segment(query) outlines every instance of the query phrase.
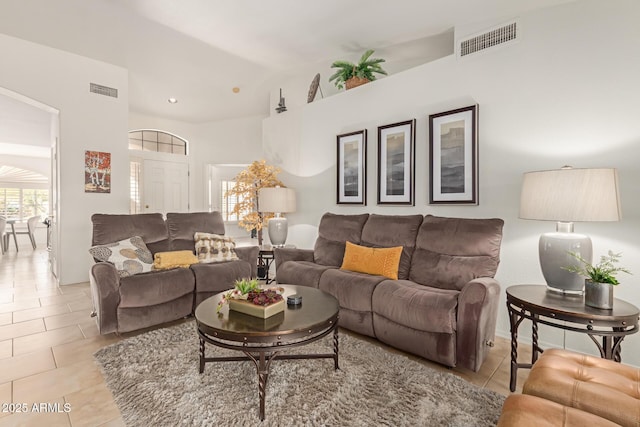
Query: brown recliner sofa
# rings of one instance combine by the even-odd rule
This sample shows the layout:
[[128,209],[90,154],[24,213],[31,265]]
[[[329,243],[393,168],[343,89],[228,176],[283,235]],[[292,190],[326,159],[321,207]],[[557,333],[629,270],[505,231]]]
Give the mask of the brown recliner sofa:
[[[101,334],[127,332],[168,322],[190,315],[198,304],[208,297],[233,287],[236,279],[256,277],[258,246],[235,248],[239,260],[207,264],[194,264],[189,268],[179,268],[148,272],[120,278],[114,265],[107,262],[98,262],[90,267],[90,287],[98,328]],[[119,215],[97,214],[92,215],[93,230],[92,245],[103,245],[140,235],[151,253],[181,250],[194,250],[194,233],[201,232],[225,235],[224,223],[219,212],[203,213],[168,213],[165,221],[160,213],[149,214]]]
[[[340,326],[378,339],[395,347],[451,367],[459,366],[478,371],[494,339],[500,288],[494,277],[498,266],[503,224],[502,219],[470,219],[415,215],[398,216],[369,214],[353,215],[341,215],[326,213],[321,220],[314,250],[283,248],[275,248],[276,276],[278,282],[315,287],[330,293],[338,299],[340,306]],[[347,241],[369,247],[403,247],[397,280],[340,269]]]

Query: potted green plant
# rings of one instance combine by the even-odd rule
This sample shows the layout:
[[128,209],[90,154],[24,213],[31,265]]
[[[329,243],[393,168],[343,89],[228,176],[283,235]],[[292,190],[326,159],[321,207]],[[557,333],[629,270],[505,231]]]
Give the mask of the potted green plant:
[[621,253],[615,253],[609,250],[607,255],[601,256],[600,262],[594,265],[590,263],[578,254],[574,252],[569,252],[569,254],[579,261],[579,264],[564,268],[571,272],[576,273],[585,277],[585,304],[592,307],[603,309],[613,309],[613,286],[620,284],[616,276],[618,273],[624,273],[631,274],[629,270],[618,265],[621,257]]
[[332,63],[331,68],[337,68],[337,70],[329,79],[330,83],[333,80],[335,85],[339,90],[346,86],[347,90],[361,85],[377,79],[374,73],[387,75],[387,72],[381,68],[380,63],[386,62],[384,59],[376,58],[370,58],[374,51],[370,49],[363,54],[357,64],[347,61],[339,60]]

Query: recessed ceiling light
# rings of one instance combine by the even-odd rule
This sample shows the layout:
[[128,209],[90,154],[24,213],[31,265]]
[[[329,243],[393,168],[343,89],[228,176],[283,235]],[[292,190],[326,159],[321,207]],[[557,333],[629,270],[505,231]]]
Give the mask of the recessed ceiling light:
[[178,102],[179,101],[175,98],[172,97],[168,99],[168,102],[174,104]]
[[238,87],[233,87],[232,90],[233,93],[238,93],[240,92],[240,88]]

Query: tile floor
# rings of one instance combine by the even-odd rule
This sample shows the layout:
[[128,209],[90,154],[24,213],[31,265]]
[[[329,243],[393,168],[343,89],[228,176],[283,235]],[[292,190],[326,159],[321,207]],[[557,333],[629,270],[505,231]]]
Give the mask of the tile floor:
[[[94,321],[90,316],[91,301],[88,283],[58,287],[48,270],[48,254],[45,249],[10,251],[0,256],[0,404],[0,426],[124,426],[119,411],[92,356],[96,350],[133,334],[100,336]],[[508,396],[509,370],[509,341],[498,338],[495,346],[478,373],[460,369],[447,370],[477,385]],[[529,372],[520,369],[518,377],[518,393]],[[530,356],[530,346],[521,346],[520,350],[523,360]],[[33,403],[50,405],[41,412],[34,411]],[[413,356],[426,365],[439,369],[448,369]],[[25,405],[29,413],[14,413]]]

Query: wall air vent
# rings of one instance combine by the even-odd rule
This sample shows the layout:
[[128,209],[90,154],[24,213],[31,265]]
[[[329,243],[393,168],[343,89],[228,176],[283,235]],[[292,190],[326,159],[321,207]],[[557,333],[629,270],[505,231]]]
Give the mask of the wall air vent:
[[518,35],[517,30],[517,22],[512,22],[507,24],[468,38],[464,39],[459,42],[459,57],[463,57],[504,44],[515,41]]
[[90,92],[95,93],[101,95],[108,96],[116,98],[118,98],[118,91],[117,89],[93,83],[90,83]]

